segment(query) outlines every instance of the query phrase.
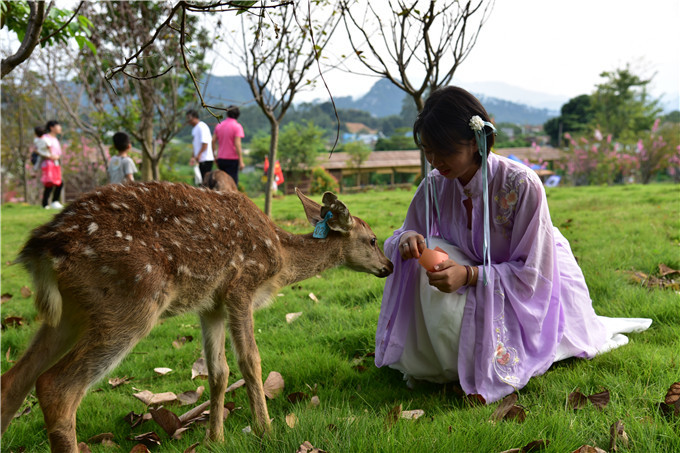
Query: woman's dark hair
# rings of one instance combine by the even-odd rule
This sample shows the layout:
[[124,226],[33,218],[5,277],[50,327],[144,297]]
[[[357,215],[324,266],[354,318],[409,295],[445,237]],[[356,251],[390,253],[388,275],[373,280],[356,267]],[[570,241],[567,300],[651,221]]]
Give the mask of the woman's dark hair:
[[45,135],[46,131],[44,127],[42,126],[37,126],[35,127],[34,128],[34,132],[36,136],[36,137],[40,137],[44,135]]
[[230,118],[237,119],[240,115],[240,110],[237,106],[231,105],[227,107],[227,117]]
[[45,128],[46,132],[49,133],[53,127],[60,124],[57,120],[51,120],[46,123]]
[[[413,127],[413,133],[415,144],[422,148],[422,137],[426,137],[427,146],[440,155],[450,155],[453,151],[451,144],[466,144],[475,139],[474,133],[469,124],[471,118],[476,115],[480,116],[484,121],[490,122],[489,116],[485,109],[477,98],[467,91],[459,87],[448,86],[436,90],[427,99],[423,109],[418,115]],[[490,127],[485,126],[485,131],[487,135],[487,157],[494,143],[494,134]],[[481,163],[481,156],[475,152],[475,163]]]

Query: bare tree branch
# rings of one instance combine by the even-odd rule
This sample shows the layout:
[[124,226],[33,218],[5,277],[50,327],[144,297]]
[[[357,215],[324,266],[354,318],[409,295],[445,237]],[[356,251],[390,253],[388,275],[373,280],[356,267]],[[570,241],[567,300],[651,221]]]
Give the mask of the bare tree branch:
[[46,18],[45,1],[29,1],[28,3],[30,10],[26,33],[22,42],[18,50],[11,56],[2,59],[0,66],[1,78],[8,74],[17,66],[24,62],[31,54],[39,42],[40,35]]

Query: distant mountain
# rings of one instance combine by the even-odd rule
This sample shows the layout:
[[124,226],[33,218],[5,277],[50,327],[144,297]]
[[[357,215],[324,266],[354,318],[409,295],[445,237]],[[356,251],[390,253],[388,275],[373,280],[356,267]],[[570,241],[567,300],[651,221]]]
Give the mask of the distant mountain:
[[473,82],[453,81],[466,89],[476,93],[482,93],[486,96],[527,105],[535,108],[559,111],[564,104],[568,102],[569,96],[554,95],[525,89],[502,82],[493,81],[479,82]]
[[[382,117],[400,114],[406,94],[386,79],[379,79],[366,94],[356,99],[349,96],[339,97],[334,99],[337,108],[346,109],[356,109],[366,111],[375,117]],[[473,93],[480,98],[487,110],[494,118],[496,122],[507,122],[521,125],[530,124],[535,125],[544,123],[549,119],[559,115],[558,110],[551,110],[528,105],[491,96],[482,91],[478,92]],[[208,76],[207,81],[207,86],[202,86],[204,98],[208,104],[242,104],[252,100],[252,95],[246,81],[240,76]]]

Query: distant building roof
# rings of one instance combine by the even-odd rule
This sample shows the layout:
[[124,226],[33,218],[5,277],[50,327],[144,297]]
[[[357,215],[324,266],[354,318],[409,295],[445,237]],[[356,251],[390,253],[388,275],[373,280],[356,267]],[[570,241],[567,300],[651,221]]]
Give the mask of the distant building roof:
[[512,154],[523,160],[536,161],[538,160],[549,161],[559,160],[562,156],[562,151],[556,148],[549,146],[540,146],[537,153],[535,148],[530,147],[510,148],[494,148],[494,152],[505,157],[507,157]]
[[[369,156],[361,165],[361,170],[392,168],[415,167],[419,170],[420,166],[420,150],[410,150],[408,151],[374,151]],[[327,170],[347,170],[356,168],[349,154],[345,152],[334,152],[330,158],[324,156],[319,159],[319,164]]]
[[346,122],[345,125],[348,131],[353,134],[364,133],[372,134],[376,134],[378,131],[374,129],[370,129],[369,127],[362,123],[358,122]]

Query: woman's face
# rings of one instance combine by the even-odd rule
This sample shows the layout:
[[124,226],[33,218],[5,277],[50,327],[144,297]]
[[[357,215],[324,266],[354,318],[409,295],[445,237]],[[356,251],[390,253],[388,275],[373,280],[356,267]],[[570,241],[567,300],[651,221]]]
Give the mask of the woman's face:
[[428,147],[426,137],[422,138],[422,147],[426,158],[433,167],[439,170],[440,174],[450,180],[458,178],[462,185],[466,185],[472,178],[480,166],[475,161],[475,155],[478,151],[473,139],[466,144],[454,144],[450,149],[444,150],[438,150]]
[[60,134],[62,133],[62,128],[60,124],[55,124],[57,125],[52,126],[49,133]]

